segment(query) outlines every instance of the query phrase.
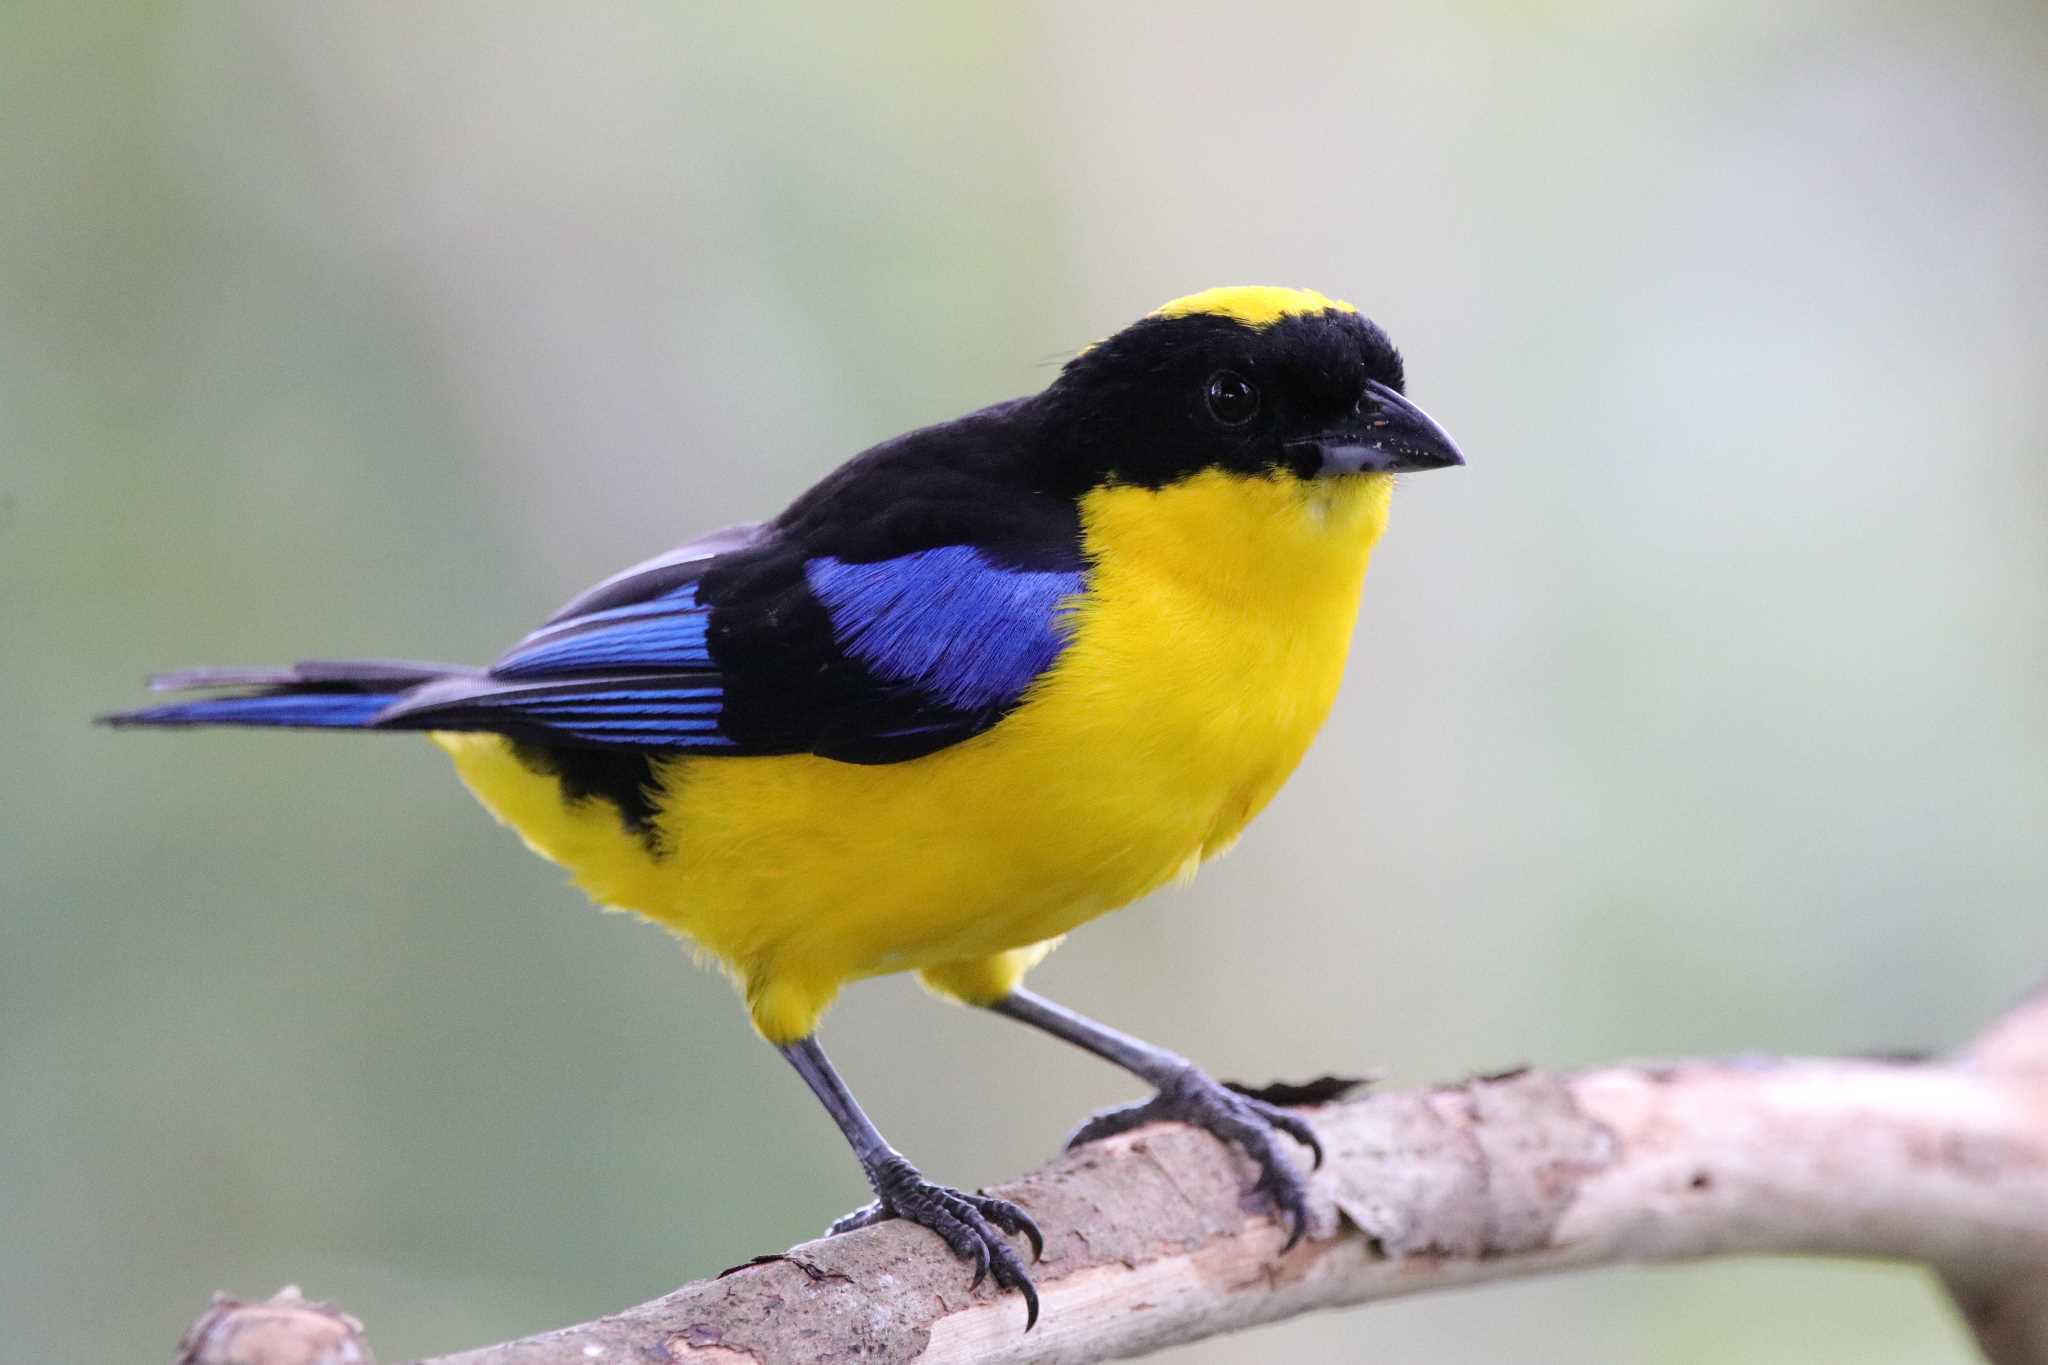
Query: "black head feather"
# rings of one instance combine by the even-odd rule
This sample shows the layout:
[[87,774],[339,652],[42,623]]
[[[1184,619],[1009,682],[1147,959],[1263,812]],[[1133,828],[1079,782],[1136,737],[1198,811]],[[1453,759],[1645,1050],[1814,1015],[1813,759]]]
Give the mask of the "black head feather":
[[[1109,481],[1159,487],[1211,467],[1252,475],[1289,467],[1287,443],[1336,423],[1358,406],[1369,380],[1401,392],[1404,382],[1402,360],[1382,329],[1357,313],[1335,310],[1293,315],[1256,326],[1216,313],[1148,317],[1077,356],[1039,400],[1044,458],[1061,486],[1077,492]],[[1209,388],[1220,375],[1242,380],[1254,391],[1257,405],[1241,423],[1220,421]]]

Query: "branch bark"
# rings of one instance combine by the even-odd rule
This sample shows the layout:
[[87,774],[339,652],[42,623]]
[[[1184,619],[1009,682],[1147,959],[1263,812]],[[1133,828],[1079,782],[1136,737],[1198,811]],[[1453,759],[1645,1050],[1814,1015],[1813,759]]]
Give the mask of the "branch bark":
[[732,1365],[852,1359],[888,1362],[1090,1362],[1136,1354],[1317,1309],[1593,1266],[1743,1253],[1796,1253],[1894,1258],[1926,1263],[1940,1274],[1994,1365],[2048,1365],[2048,990],[1997,1022],[1967,1051],[1947,1061],[1783,1060],[1624,1066],[1567,1075],[1527,1072],[1331,1104],[1313,1115],[1329,1157],[1315,1181],[1312,1236],[1285,1256],[1281,1229],[1248,1197],[1249,1163],[1203,1133],[1156,1126],[1072,1153],[998,1191],[1030,1210],[1047,1236],[1046,1256],[1034,1271],[1045,1311],[1029,1336],[1017,1298],[968,1289],[966,1271],[925,1231],[893,1223],[807,1244],[606,1318],[421,1365],[570,1365],[651,1360]]

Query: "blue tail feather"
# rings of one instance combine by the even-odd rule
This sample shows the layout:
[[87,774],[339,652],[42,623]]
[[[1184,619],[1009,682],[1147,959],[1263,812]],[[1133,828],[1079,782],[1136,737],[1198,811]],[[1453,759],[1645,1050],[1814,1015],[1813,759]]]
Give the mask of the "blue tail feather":
[[377,715],[400,696],[401,692],[322,691],[282,691],[254,695],[208,698],[136,710],[102,717],[102,722],[116,727],[139,726],[169,727],[214,725],[312,728],[364,728],[371,725]]

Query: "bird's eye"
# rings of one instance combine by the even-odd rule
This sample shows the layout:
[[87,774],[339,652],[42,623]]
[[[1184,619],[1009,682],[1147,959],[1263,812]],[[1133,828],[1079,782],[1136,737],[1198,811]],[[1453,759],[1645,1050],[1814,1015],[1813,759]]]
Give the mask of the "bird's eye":
[[1259,389],[1237,372],[1225,370],[1213,374],[1207,382],[1205,396],[1210,413],[1218,422],[1228,426],[1239,426],[1250,420],[1258,412],[1260,401]]

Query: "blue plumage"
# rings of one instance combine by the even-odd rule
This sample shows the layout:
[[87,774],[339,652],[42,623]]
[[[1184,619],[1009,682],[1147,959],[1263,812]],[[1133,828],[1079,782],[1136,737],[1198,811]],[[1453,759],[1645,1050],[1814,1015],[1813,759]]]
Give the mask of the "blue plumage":
[[722,690],[715,686],[633,686],[629,681],[609,680],[606,684],[583,690],[513,691],[474,697],[469,704],[487,717],[495,711],[508,723],[544,727],[547,731],[595,743],[697,749],[730,747],[733,741],[717,732]]
[[706,642],[709,611],[698,602],[698,584],[692,580],[642,600],[565,616],[529,636],[496,663],[485,678],[424,692],[393,713],[410,723],[495,727],[541,732],[584,743],[660,748],[729,748],[733,741],[717,732],[722,695]]
[[113,719],[122,724],[159,726],[223,725],[313,728],[358,728],[368,726],[382,710],[393,702],[397,693],[315,691],[311,692],[285,692],[202,699],[126,713]]
[[[181,703],[115,717],[116,723],[155,725],[225,724],[325,728],[495,730],[538,744],[723,754],[810,751],[861,762],[897,761],[984,729],[1019,701],[1065,646],[1062,605],[1084,589],[1080,570],[1007,568],[982,549],[958,543],[875,560],[800,555],[758,533],[734,553],[741,570],[707,582],[717,558],[661,562],[526,637],[487,671],[380,661],[314,662],[279,670],[206,670],[164,678],[169,687],[266,687],[272,690]],[[644,585],[649,596],[621,599]]]
[[1060,617],[1062,604],[1082,590],[1083,576],[1077,571],[1011,569],[995,564],[975,547],[954,544],[869,563],[847,562],[831,556],[812,559],[805,566],[806,583],[828,612],[841,647],[888,681],[913,685],[948,705],[970,713],[1008,707],[1056,660],[1067,638]]
[[[383,723],[540,732],[573,742],[639,748],[730,752],[750,748],[730,732],[723,658],[713,659],[709,642],[713,617],[724,608],[695,581],[667,588],[652,597],[566,616],[521,642],[481,678],[463,678],[428,687],[392,709]],[[930,721],[872,729],[878,741],[912,740],[922,728],[958,727],[958,713],[989,715],[1011,707],[1064,647],[1060,605],[1083,588],[1080,572],[1004,568],[973,547],[947,546],[868,563],[821,556],[803,563],[803,581],[829,618],[835,644],[884,685],[913,688],[943,710]]]
[[709,613],[698,605],[696,583],[691,583],[648,601],[597,611],[570,618],[530,636],[498,662],[491,671],[500,678],[523,679],[575,672],[601,672],[638,668],[708,668],[712,665],[705,642]]

